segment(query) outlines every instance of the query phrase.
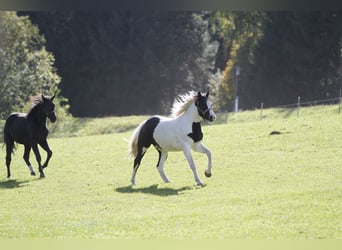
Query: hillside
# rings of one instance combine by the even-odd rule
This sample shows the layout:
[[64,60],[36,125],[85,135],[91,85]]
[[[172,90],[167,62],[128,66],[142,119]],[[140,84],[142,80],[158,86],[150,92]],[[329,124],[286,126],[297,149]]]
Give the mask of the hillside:
[[[62,137],[62,132],[52,134],[49,143],[54,153],[44,179],[30,176],[22,158],[23,149],[20,145],[14,156],[12,169],[13,179],[8,181],[4,164],[0,173],[0,196],[4,205],[0,207],[0,238],[107,238],[130,239],[311,239],[342,239],[342,212],[341,208],[342,190],[342,160],[340,156],[342,145],[341,114],[338,114],[336,105],[300,109],[299,118],[294,110],[263,110],[264,117],[260,121],[260,111],[248,111],[237,114],[228,114],[228,124],[223,115],[218,123],[203,127],[205,144],[213,151],[213,175],[210,179],[203,176],[207,161],[205,155],[193,153],[200,176],[206,185],[202,188],[196,186],[192,174],[182,153],[170,153],[165,165],[165,170],[174,183],[164,184],[155,168],[158,154],[152,148],[147,152],[137,175],[137,186],[132,188],[129,181],[132,167],[132,159],[128,158],[126,138],[130,136],[133,125],[146,117],[130,117],[135,120],[126,132],[97,135],[91,135],[96,129],[95,123],[110,127],[130,118],[106,118],[76,123],[73,137]],[[5,159],[4,150],[0,150],[0,158]],[[31,153],[32,163],[36,166],[34,158]]]

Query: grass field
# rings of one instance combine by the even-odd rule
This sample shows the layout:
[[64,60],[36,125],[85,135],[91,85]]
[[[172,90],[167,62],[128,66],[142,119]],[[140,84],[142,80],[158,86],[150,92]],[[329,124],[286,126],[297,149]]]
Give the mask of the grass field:
[[[203,176],[207,161],[205,155],[193,153],[201,178],[207,184],[203,187],[196,187],[193,176],[182,153],[170,153],[165,166],[166,173],[174,182],[164,185],[155,167],[158,155],[152,147],[145,157],[137,175],[137,187],[130,187],[132,159],[128,158],[126,140],[130,136],[133,127],[146,117],[128,117],[85,120],[73,120],[74,125],[70,132],[66,126],[52,134],[49,142],[54,154],[50,164],[45,172],[46,178],[31,177],[22,157],[23,147],[19,145],[12,162],[12,180],[6,180],[5,149],[0,150],[1,165],[0,172],[0,238],[46,238],[50,239],[71,238],[156,239],[342,239],[342,233],[342,114],[338,114],[336,106],[302,108],[298,119],[295,110],[264,110],[264,119],[260,120],[260,111],[250,111],[227,115],[227,125],[222,117],[218,123],[204,127],[204,143],[213,151],[213,175],[210,179]],[[269,135],[273,130],[281,133],[276,135]],[[30,157],[35,164],[33,153]],[[75,137],[61,137],[66,135]]]

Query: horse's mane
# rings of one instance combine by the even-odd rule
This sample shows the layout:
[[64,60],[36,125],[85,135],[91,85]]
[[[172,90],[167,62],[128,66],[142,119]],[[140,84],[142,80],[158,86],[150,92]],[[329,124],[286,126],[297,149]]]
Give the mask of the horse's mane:
[[183,114],[189,107],[192,103],[196,101],[197,97],[197,93],[194,91],[190,91],[186,93],[181,95],[179,95],[177,96],[174,101],[171,110],[171,116],[173,117],[177,117]]
[[27,113],[27,117],[28,119],[34,115],[32,114],[35,114],[38,109],[40,104],[43,102],[42,97],[43,96],[39,94],[31,97],[30,98],[31,106]]

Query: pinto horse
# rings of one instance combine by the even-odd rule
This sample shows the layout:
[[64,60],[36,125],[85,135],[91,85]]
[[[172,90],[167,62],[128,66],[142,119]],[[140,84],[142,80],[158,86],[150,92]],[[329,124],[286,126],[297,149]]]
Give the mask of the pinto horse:
[[[32,98],[32,107],[27,114],[25,113],[12,113],[6,120],[4,130],[4,141],[6,145],[6,156],[7,178],[11,177],[10,169],[11,159],[11,154],[13,153],[14,141],[25,146],[24,156],[23,157],[32,175],[36,175],[36,174],[29,160],[30,149],[32,148],[36,157],[41,178],[45,177],[43,169],[47,167],[52,154],[52,153],[47,142],[47,137],[49,132],[46,126],[46,117],[52,122],[55,122],[57,118],[54,111],[55,107],[53,100],[55,96],[49,97],[43,95],[39,95]],[[47,158],[43,166],[41,163],[41,157],[38,148],[39,144],[47,153]]]
[[212,165],[211,152],[202,142],[203,136],[200,123],[202,119],[212,122],[217,118],[212,108],[212,103],[208,100],[209,92],[204,95],[191,91],[186,94],[178,96],[174,102],[171,111],[171,117],[154,116],[141,123],[134,131],[129,143],[130,151],[130,155],[134,157],[133,171],[131,178],[131,184],[135,185],[136,174],[142,159],[148,148],[153,145],[159,153],[157,168],[163,181],[167,183],[171,182],[164,172],[164,164],[168,155],[168,151],[183,151],[184,154],[193,173],[197,185],[204,186],[197,173],[196,166],[191,154],[191,149],[197,152],[206,153],[208,160],[208,167],[205,171],[205,176],[210,178]]

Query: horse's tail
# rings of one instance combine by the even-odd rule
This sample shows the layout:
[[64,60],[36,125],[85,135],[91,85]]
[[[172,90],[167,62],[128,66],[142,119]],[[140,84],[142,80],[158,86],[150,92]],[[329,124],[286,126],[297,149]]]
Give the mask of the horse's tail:
[[138,153],[138,140],[141,129],[145,123],[147,121],[144,121],[135,129],[131,137],[130,136],[129,145],[129,155],[134,158],[137,157]]
[[2,149],[5,145],[11,149],[11,153],[14,153],[16,146],[14,142],[14,139],[11,137],[9,129],[10,123],[11,122],[10,120],[12,119],[10,115],[6,120],[5,125],[3,131],[3,142]]

